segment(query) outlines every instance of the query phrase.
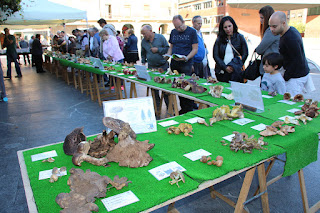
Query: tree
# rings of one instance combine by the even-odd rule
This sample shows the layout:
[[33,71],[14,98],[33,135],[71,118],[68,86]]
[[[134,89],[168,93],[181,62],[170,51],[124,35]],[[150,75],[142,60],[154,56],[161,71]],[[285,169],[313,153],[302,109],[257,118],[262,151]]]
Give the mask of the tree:
[[20,6],[21,0],[1,0],[0,3],[0,24],[3,24],[7,18],[17,11],[21,10],[21,4]]

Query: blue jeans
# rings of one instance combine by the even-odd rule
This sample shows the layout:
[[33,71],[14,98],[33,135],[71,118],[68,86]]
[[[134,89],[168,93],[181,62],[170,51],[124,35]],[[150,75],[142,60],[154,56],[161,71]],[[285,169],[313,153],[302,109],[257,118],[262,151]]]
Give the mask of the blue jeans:
[[17,58],[17,54],[7,54],[7,76],[10,77],[11,77],[11,63],[14,62],[15,64],[15,66],[16,72],[18,76],[22,76],[19,64]]

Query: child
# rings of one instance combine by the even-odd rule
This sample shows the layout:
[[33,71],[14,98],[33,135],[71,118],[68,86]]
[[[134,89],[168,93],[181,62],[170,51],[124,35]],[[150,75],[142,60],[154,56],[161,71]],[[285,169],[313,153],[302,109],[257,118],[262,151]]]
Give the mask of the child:
[[283,57],[278,53],[269,53],[263,57],[263,68],[265,72],[261,81],[261,89],[270,92],[276,92],[279,94],[283,95],[286,91],[285,81],[284,80],[281,74],[278,70],[282,67],[283,59]]

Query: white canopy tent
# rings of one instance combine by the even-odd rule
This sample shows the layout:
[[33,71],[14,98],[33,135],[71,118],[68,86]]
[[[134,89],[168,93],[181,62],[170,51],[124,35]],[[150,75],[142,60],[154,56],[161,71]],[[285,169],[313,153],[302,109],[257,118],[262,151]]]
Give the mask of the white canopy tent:
[[80,20],[87,19],[87,12],[77,9],[59,4],[51,2],[48,0],[32,0],[34,1],[26,0],[22,0],[21,4],[22,8],[21,10],[17,12],[12,15],[5,21],[4,25],[21,25],[26,26],[27,24],[29,29],[33,25],[44,25],[48,26],[66,23],[73,22]]

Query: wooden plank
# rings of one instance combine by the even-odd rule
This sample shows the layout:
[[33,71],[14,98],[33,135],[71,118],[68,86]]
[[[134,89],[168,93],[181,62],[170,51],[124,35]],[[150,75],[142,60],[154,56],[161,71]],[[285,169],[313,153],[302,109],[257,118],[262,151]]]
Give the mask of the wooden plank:
[[266,177],[265,168],[264,164],[260,164],[257,169],[258,171],[258,175],[260,190],[262,192],[266,191],[265,193],[261,195],[262,208],[264,213],[268,213],[270,212],[268,198],[268,192],[265,190],[267,190]]
[[172,95],[173,101],[174,110],[175,116],[178,116],[179,115],[179,111],[177,102],[177,98],[176,95]]
[[215,199],[215,197],[218,197],[229,205],[235,208],[236,204],[236,203],[231,200],[220,193],[214,190],[213,186],[209,188],[210,190],[211,197]]
[[96,94],[98,103],[99,103],[99,106],[102,106],[101,96],[100,95],[100,91],[97,79],[98,78],[97,74],[94,73],[93,76],[93,80]]
[[246,172],[245,178],[237,201],[234,213],[242,213],[244,207],[243,203],[246,201],[248,194],[252,181],[255,171],[256,167],[254,167],[252,168]]
[[316,204],[309,209],[309,213],[314,213],[318,210],[320,209],[320,202],[319,200]]
[[304,176],[303,169],[300,169],[298,172],[300,187],[302,199],[304,212],[306,213],[309,212],[309,207],[307,195],[306,189]]

